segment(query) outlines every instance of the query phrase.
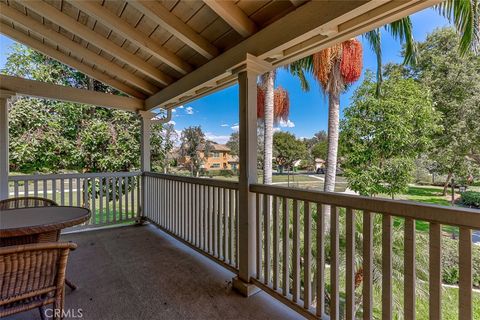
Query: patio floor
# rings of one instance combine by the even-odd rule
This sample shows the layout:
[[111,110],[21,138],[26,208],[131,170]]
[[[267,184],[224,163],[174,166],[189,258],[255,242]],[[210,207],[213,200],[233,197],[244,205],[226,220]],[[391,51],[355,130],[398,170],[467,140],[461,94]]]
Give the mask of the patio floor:
[[[231,282],[233,274],[220,266],[151,225],[115,228],[64,235],[61,239],[76,242],[79,248],[71,254],[66,276],[80,288],[73,292],[66,288],[66,310],[75,310],[82,309],[82,319],[201,319],[304,319],[297,314],[262,291],[247,299],[232,291]],[[38,310],[13,316],[5,319],[41,319]],[[74,319],[73,315],[64,319]]]

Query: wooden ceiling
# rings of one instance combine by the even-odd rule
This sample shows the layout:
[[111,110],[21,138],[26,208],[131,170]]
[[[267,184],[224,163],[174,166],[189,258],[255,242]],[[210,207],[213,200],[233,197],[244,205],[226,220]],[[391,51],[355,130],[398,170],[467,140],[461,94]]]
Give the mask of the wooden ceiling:
[[247,53],[254,54],[274,67],[305,55],[343,37],[350,37],[368,29],[434,4],[439,0],[339,0],[301,1],[237,0],[233,1],[215,0],[88,0],[0,0],[0,32],[9,37],[68,65],[133,97],[146,100],[146,110],[158,106],[170,108],[235,82],[236,78],[229,74],[229,70],[245,59]]

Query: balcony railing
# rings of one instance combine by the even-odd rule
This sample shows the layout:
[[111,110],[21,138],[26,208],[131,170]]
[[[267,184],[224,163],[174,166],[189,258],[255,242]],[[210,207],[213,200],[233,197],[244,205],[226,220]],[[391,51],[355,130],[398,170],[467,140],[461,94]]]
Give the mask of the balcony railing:
[[[328,313],[331,319],[340,319],[340,310],[346,314],[346,319],[355,319],[360,316],[366,319],[374,319],[374,281],[381,281],[381,319],[393,319],[393,298],[400,301],[402,297],[393,297],[393,271],[403,272],[403,312],[405,319],[415,319],[416,285],[420,282],[416,275],[416,221],[424,221],[429,224],[428,251],[424,253],[429,256],[428,282],[430,319],[440,319],[442,300],[442,226],[458,227],[459,237],[458,245],[459,255],[459,319],[472,319],[472,229],[480,230],[480,213],[475,210],[445,207],[332,193],[319,192],[264,185],[251,185],[250,191],[256,193],[256,277],[253,283],[308,317],[321,317]],[[403,270],[395,270],[392,260],[393,252],[394,225],[403,225]],[[374,273],[374,269],[379,271],[380,279]],[[374,232],[380,235],[380,239],[374,238]],[[340,283],[344,283],[346,288],[340,288]],[[330,303],[326,309],[325,300]],[[380,224],[374,223],[377,217]],[[381,250],[374,250],[375,245]]]
[[234,182],[151,173],[145,173],[144,179],[145,187],[145,201],[144,216],[164,230],[176,237],[235,272],[238,267],[238,183]]
[[[251,227],[255,229],[254,252],[250,252],[257,264],[252,282],[266,292],[308,318],[353,319],[360,317],[370,319],[378,317],[391,320],[398,311],[398,300],[405,319],[415,319],[416,296],[421,287],[428,289],[429,319],[440,319],[442,304],[442,240],[445,226],[458,237],[459,263],[458,306],[460,319],[472,319],[472,230],[480,230],[480,214],[477,210],[446,207],[333,193],[328,193],[266,185],[254,184],[249,187],[256,200],[256,218]],[[237,274],[239,265],[239,184],[234,182],[151,173],[127,173],[105,173],[17,176],[10,177],[11,196],[31,195],[50,198],[62,205],[75,205],[86,206],[92,210],[92,219],[82,228],[127,223],[141,217],[159,226],[163,230]],[[424,241],[428,272],[420,277],[417,247],[420,241]],[[428,233],[417,232],[416,225],[422,222],[428,225]],[[393,285],[399,281],[402,287],[400,297]],[[398,255],[402,256],[398,266]]]
[[113,172],[111,173],[59,174],[39,175],[22,175],[9,177],[10,197],[29,196],[41,197],[51,199],[61,205],[83,206],[90,209],[92,214],[90,220],[78,227],[71,228],[71,230],[130,223],[137,219],[140,212],[140,172]]

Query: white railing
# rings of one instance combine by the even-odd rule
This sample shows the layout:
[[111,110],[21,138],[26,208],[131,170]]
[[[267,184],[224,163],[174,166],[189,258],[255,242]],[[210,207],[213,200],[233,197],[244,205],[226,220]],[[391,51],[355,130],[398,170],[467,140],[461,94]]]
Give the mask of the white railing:
[[[393,301],[401,301],[400,318],[415,319],[416,308],[415,301],[421,285],[425,287],[429,303],[429,319],[441,319],[442,297],[442,227],[447,226],[458,227],[459,271],[459,294],[458,307],[459,319],[472,319],[472,230],[480,230],[480,214],[479,210],[451,208],[397,201],[262,185],[251,185],[250,191],[256,194],[256,276],[253,283],[309,318],[351,319],[398,318],[398,310],[394,310]],[[417,275],[417,266],[420,252],[416,252],[417,244],[425,238],[425,251],[420,258],[425,259],[428,271],[423,282]],[[429,231],[423,236],[416,229],[416,221],[426,221],[429,225]],[[392,287],[399,277],[403,291],[403,298]],[[392,260],[394,254],[403,255],[403,261],[398,266],[398,259]],[[398,250],[399,233],[403,247]]]
[[157,225],[162,229],[195,249],[234,271],[238,270],[238,183],[234,182],[160,174],[147,172],[144,176],[144,217]]
[[81,206],[91,209],[91,218],[86,223],[70,230],[85,228],[128,223],[138,218],[140,210],[140,172],[116,172],[110,173],[60,174],[36,175],[9,176],[9,197],[30,196],[48,198],[63,206]]

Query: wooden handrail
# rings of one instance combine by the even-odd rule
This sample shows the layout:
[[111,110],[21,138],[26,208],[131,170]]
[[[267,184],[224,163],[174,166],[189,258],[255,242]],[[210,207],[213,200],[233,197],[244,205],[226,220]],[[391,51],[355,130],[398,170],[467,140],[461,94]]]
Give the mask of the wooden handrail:
[[144,176],[160,178],[161,179],[177,181],[182,182],[195,184],[215,187],[222,188],[237,190],[238,188],[238,182],[219,180],[204,178],[191,177],[174,175],[170,174],[165,174],[150,172],[144,172]]
[[358,210],[370,211],[375,213],[388,214],[395,216],[416,219],[430,222],[454,226],[463,226],[472,229],[480,229],[480,213],[478,210],[465,208],[455,208],[431,204],[427,204],[397,200],[383,199],[368,197],[328,192],[314,191],[302,189],[282,187],[269,185],[254,184],[249,187],[251,192],[276,196],[305,201],[330,205]]
[[39,180],[65,179],[83,178],[87,178],[110,177],[125,177],[140,176],[142,172],[136,171],[131,172],[109,172],[87,173],[78,173],[56,174],[49,174],[21,175],[9,176],[9,181],[21,181],[32,180],[30,181]]

